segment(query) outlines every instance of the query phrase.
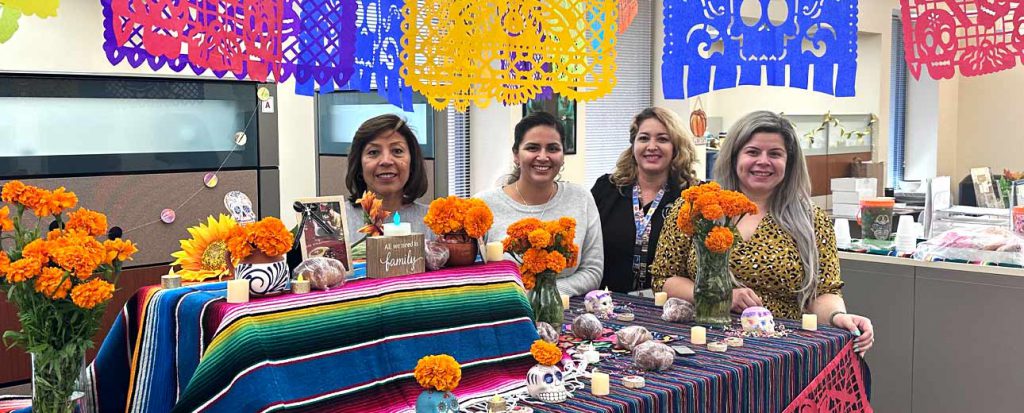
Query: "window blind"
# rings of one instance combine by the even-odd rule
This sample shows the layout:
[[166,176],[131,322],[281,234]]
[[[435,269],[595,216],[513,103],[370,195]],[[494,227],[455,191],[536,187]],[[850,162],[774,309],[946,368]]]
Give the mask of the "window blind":
[[585,180],[582,184],[589,189],[600,175],[611,172],[620,153],[629,147],[629,128],[633,117],[643,109],[650,106],[652,102],[652,68],[651,64],[652,48],[652,1],[640,1],[637,15],[626,32],[618,36],[616,47],[617,84],[612,92],[598,100],[587,102],[586,107],[585,138],[584,146],[585,154]]
[[905,170],[904,157],[905,151],[906,111],[907,89],[907,67],[904,55],[903,25],[898,15],[893,15],[892,22],[890,92],[890,123],[889,152],[888,161],[890,166],[887,171],[889,186],[895,186],[903,179]]
[[471,196],[470,189],[470,115],[469,110],[463,113],[458,111],[450,104],[447,109],[448,186],[449,194],[461,197],[467,197]]

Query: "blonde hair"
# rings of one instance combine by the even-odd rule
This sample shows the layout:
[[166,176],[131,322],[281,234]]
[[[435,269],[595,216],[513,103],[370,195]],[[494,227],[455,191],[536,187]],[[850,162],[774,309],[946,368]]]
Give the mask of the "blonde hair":
[[730,128],[727,138],[721,147],[714,169],[715,180],[725,189],[740,190],[736,164],[740,152],[756,133],[777,133],[782,137],[787,156],[784,179],[774,190],[768,202],[767,210],[779,225],[794,239],[805,274],[798,296],[798,304],[803,309],[807,309],[813,299],[817,297],[819,262],[819,253],[814,224],[814,212],[810,197],[811,189],[810,180],[804,157],[793,126],[788,120],[777,114],[766,111],[758,111],[747,114],[740,119]]
[[648,119],[654,119],[660,122],[666,129],[673,147],[673,152],[669,174],[676,177],[681,187],[686,187],[697,182],[694,166],[697,160],[696,150],[692,136],[684,127],[681,118],[672,111],[659,107],[648,107],[635,116],[630,127],[629,140],[631,146],[620,154],[610,178],[611,182],[617,186],[622,187],[636,184],[638,177],[638,165],[633,153],[633,146],[641,124]]

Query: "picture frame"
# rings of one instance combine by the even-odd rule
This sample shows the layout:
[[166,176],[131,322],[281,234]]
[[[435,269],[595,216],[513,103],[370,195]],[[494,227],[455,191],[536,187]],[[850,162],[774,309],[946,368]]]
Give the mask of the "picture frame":
[[[307,206],[313,206],[312,210],[319,212],[323,221],[331,225],[334,234],[328,234],[321,230],[313,220],[308,220],[299,233],[301,255],[303,260],[313,257],[320,256],[337,259],[345,266],[346,273],[351,273],[353,269],[350,245],[347,226],[345,202],[347,202],[344,196],[331,196],[300,198],[295,201]],[[296,222],[302,222],[301,213],[296,212]]]
[[531,113],[539,111],[544,111],[553,115],[562,122],[565,130],[566,145],[563,149],[564,154],[569,155],[573,155],[577,154],[576,135],[577,102],[554,91],[551,96],[543,98],[537,97],[529,100],[523,106],[523,115],[524,117]]

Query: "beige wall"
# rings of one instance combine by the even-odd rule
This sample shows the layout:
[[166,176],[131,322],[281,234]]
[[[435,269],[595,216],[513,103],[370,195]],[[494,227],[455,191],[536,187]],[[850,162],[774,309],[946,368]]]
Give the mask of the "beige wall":
[[[128,74],[155,77],[196,77],[187,69],[180,74],[166,68],[154,73],[145,63],[136,70],[124,61],[115,67],[108,61],[102,48],[103,36],[102,15],[100,1],[61,1],[56,18],[41,19],[31,16],[19,19],[20,28],[9,41],[0,46],[0,71],[33,73],[47,72],[89,74]],[[314,104],[312,97],[294,95],[294,82],[279,85],[276,100],[279,124],[279,158],[281,186],[280,192],[282,219],[290,227],[295,221],[290,205],[295,198],[316,196],[315,186]]]
[[955,183],[968,174],[970,168],[987,166],[993,168],[993,173],[1001,173],[1002,169],[1006,168],[1016,171],[1024,170],[1024,139],[1021,131],[1024,131],[1024,111],[1021,104],[1021,93],[1024,89],[1024,68],[1019,66],[1013,69],[981,77],[965,77],[959,78],[957,114],[956,118],[957,144],[955,150],[956,165],[953,174]]

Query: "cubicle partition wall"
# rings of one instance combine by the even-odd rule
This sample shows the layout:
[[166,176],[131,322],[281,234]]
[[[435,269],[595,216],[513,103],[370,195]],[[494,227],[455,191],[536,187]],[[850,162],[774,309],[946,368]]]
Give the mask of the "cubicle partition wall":
[[[275,85],[250,82],[162,78],[0,74],[0,185],[14,179],[49,189],[63,186],[77,194],[80,206],[107,214],[109,225],[123,228],[124,237],[138,244],[139,252],[127,265],[114,301],[110,305],[98,337],[102,339],[118,310],[139,286],[156,283],[179,246],[178,240],[190,237],[186,229],[213,215],[226,212],[223,199],[228,191],[241,191],[252,199],[254,211],[261,216],[279,216],[278,144],[276,111],[260,111],[257,89],[264,88],[272,95],[276,94]],[[29,380],[29,358],[20,350],[0,350],[0,385]],[[15,309],[4,299],[0,301],[0,331],[18,328]],[[216,187],[205,186],[204,175],[218,170]],[[175,220],[165,224],[160,217],[164,209],[174,210]],[[245,132],[247,142],[238,145],[235,140],[236,132]]]

